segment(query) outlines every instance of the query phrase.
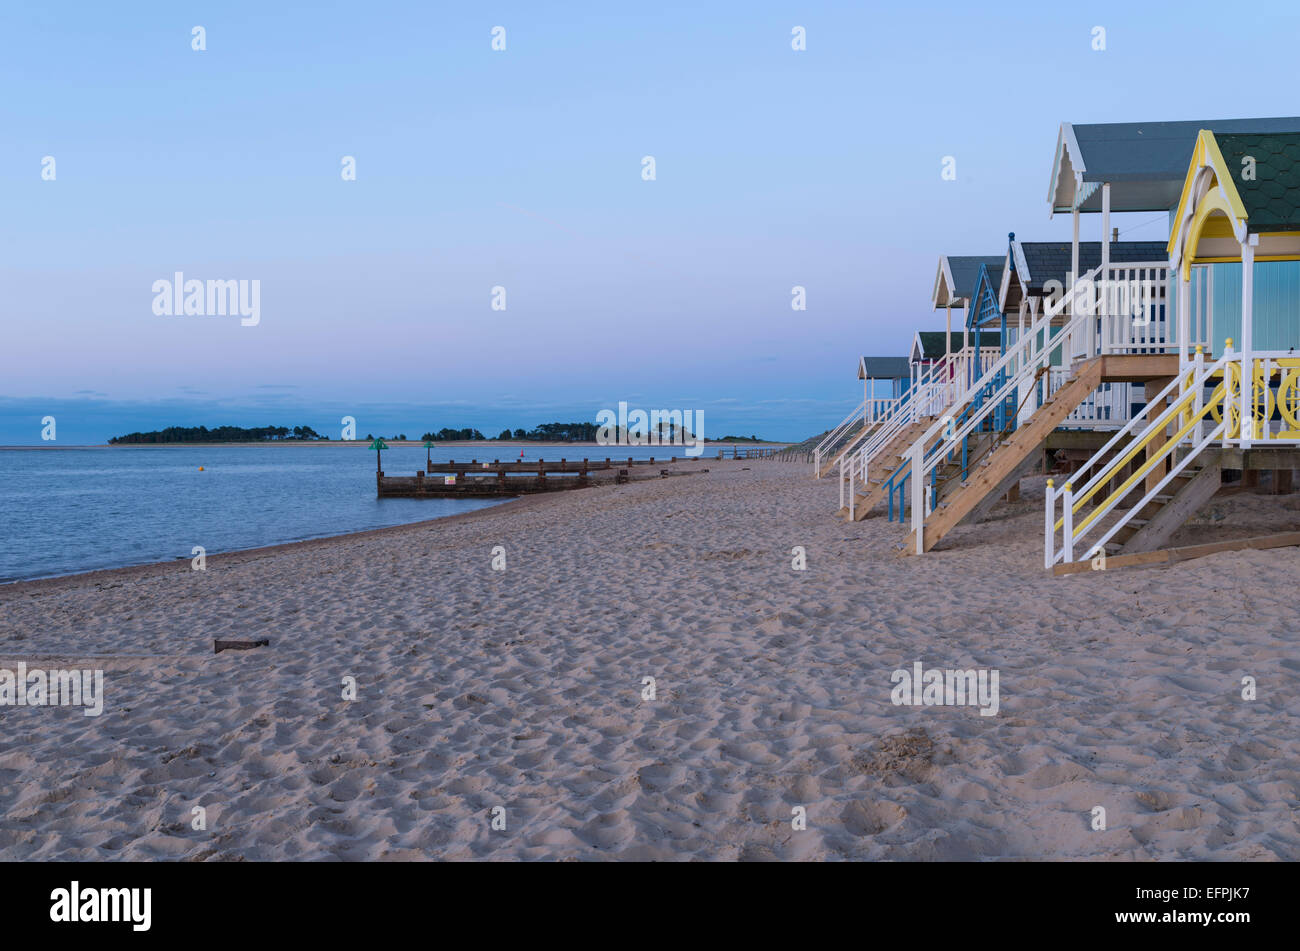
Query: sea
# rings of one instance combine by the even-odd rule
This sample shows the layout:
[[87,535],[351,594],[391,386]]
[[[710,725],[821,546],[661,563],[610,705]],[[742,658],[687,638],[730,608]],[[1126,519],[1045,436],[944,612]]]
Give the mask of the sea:
[[[498,504],[503,500],[449,499],[378,499],[375,490],[375,452],[364,447],[307,443],[287,445],[188,446],[184,445],[0,449],[0,583],[193,557],[194,547],[202,547],[207,558],[215,554],[434,519]],[[381,454],[386,475],[413,475],[424,467],[427,452],[435,461],[519,461],[521,447],[486,443],[481,446],[391,447]],[[522,447],[524,459],[643,458],[683,455],[682,447],[605,447],[559,444]]]

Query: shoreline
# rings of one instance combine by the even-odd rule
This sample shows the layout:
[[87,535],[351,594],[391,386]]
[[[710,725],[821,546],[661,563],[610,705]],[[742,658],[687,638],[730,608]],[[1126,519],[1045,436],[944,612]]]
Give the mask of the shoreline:
[[[51,445],[47,444],[17,445],[0,445],[0,451],[165,448],[208,448],[253,447],[296,448],[308,447],[369,448],[370,442],[366,440],[287,440],[279,441],[187,442],[152,443]],[[454,441],[435,441],[433,448],[467,448],[490,447],[529,448],[545,449],[551,447],[595,448],[606,450],[686,449],[691,447],[682,444],[656,445],[605,445],[594,442],[458,440]],[[795,442],[761,440],[755,441],[706,440],[704,444],[707,453],[707,447],[787,447],[799,444]],[[422,440],[390,440],[383,437],[389,448],[425,448]]]
[[[529,508],[552,500],[565,493],[540,493],[527,495],[473,510],[396,525],[335,534],[226,552],[206,553],[209,569],[214,558],[225,564],[240,564],[259,558],[307,550],[347,540],[361,540],[409,533],[438,524],[452,524],[507,510],[513,512]],[[163,574],[192,559],[188,556],[179,556],[173,560],[99,569],[49,577],[18,580],[0,583],[0,600],[7,594],[44,593],[50,589],[78,585],[85,582],[97,583],[118,580],[141,580]]]

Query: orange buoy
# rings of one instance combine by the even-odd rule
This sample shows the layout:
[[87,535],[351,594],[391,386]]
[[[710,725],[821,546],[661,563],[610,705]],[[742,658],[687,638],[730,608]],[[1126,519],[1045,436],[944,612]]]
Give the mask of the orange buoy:
[[204,471],[204,467],[200,466],[199,469],[200,472]]

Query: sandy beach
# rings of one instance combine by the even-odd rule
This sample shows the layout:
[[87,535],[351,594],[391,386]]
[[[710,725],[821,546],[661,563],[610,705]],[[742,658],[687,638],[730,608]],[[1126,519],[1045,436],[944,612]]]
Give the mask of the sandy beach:
[[[1042,571],[1042,479],[1026,479],[1022,501],[995,508],[988,522],[955,530],[942,549],[917,560],[896,554],[903,528],[878,516],[852,525],[834,519],[835,480],[813,481],[802,464],[709,461],[709,474],[535,497],[451,519],[227,556],[211,554],[204,573],[176,563],[0,587],[0,666],[97,667],[105,672],[104,714],[86,718],[79,709],[0,707],[0,858],[241,860],[574,859],[734,860],[1153,859],[1271,860],[1300,858],[1300,708],[1294,598],[1300,550],[1229,552],[1167,567],[1051,577]],[[938,668],[992,668],[1000,673],[1000,710],[893,704],[891,673],[919,662]],[[1218,500],[1173,543],[1204,539],[1227,514],[1235,532],[1278,531],[1277,506],[1297,523],[1300,500],[1241,495]],[[269,638],[269,647],[212,654],[213,638]],[[807,570],[792,570],[792,547],[806,548]],[[1257,679],[1258,699],[1241,699],[1245,676]],[[505,547],[506,570],[492,570],[493,546]],[[206,809],[206,830],[192,828],[193,807]],[[1092,829],[1094,807],[1106,809],[1106,830]],[[356,700],[342,699],[346,677],[356,678]],[[791,828],[796,807],[806,810],[806,829]]]

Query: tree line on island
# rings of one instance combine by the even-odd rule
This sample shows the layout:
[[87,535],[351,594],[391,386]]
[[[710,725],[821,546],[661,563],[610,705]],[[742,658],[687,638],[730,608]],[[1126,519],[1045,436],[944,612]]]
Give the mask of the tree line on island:
[[328,441],[330,437],[319,434],[309,426],[296,426],[291,428],[280,426],[253,427],[219,426],[210,429],[206,426],[190,427],[178,427],[174,426],[150,432],[136,432],[111,438],[108,444],[146,444],[204,442],[240,442],[303,441]]
[[[136,432],[108,439],[111,445],[219,442],[329,441],[331,437],[317,433],[311,426],[284,427],[280,426],[252,427],[220,426],[173,427],[148,432]],[[487,437],[476,428],[444,428],[422,434],[420,440],[438,442],[467,441],[596,442],[600,427],[594,423],[580,422],[564,423],[554,422],[539,425],[532,429],[504,429],[495,437]],[[660,426],[659,442],[669,444],[689,433],[668,421]],[[760,442],[757,436],[742,437],[727,436],[715,441],[736,442]],[[627,430],[619,428],[616,442],[627,443]],[[406,433],[384,438],[405,441]],[[366,434],[366,440],[374,440],[373,434]]]

